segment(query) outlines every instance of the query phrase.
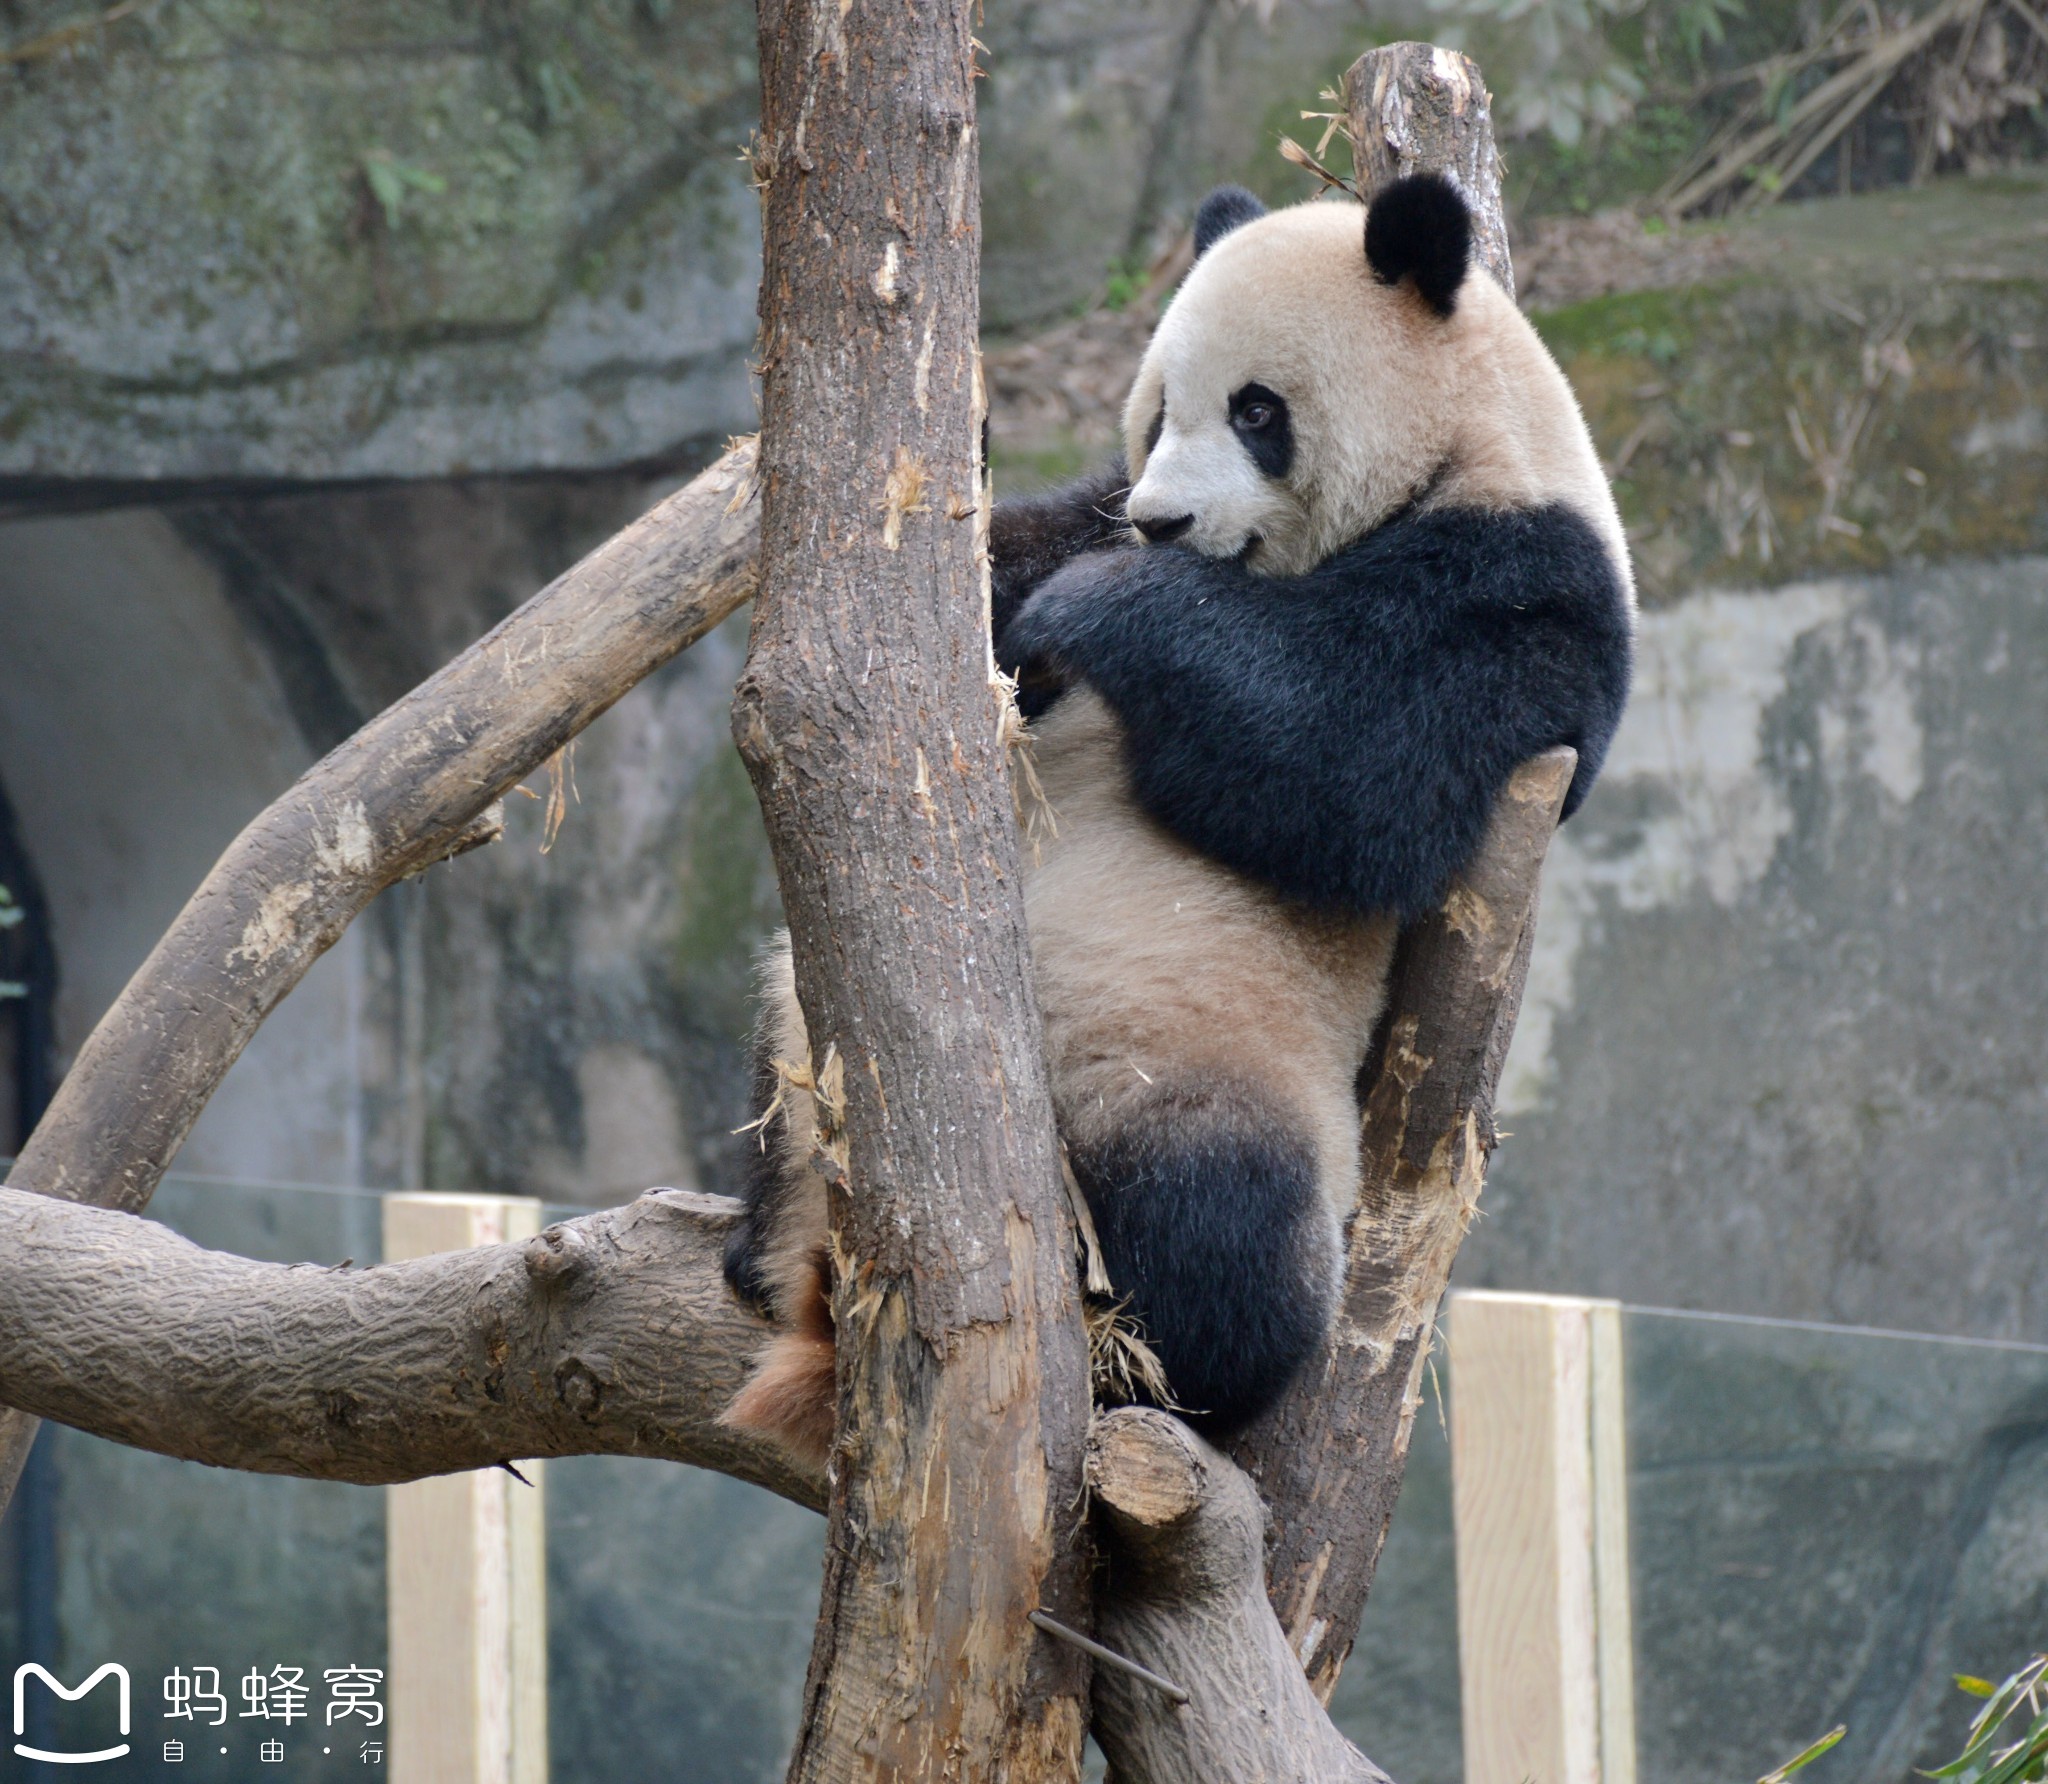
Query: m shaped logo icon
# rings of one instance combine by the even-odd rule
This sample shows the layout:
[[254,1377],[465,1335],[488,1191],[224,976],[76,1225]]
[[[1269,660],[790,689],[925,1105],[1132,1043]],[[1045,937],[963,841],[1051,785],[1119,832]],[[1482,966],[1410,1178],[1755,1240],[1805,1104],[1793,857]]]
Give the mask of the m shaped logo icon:
[[28,1759],[58,1764],[86,1764],[113,1760],[127,1755],[130,1750],[125,1737],[121,1744],[88,1752],[62,1752],[34,1748],[21,1740],[26,1731],[26,1691],[30,1675],[37,1677],[58,1697],[74,1702],[84,1697],[111,1674],[118,1684],[119,1733],[124,1737],[130,1733],[131,1685],[126,1668],[114,1662],[102,1665],[76,1689],[68,1688],[40,1664],[26,1663],[16,1668],[13,1681],[13,1710],[14,1754]]

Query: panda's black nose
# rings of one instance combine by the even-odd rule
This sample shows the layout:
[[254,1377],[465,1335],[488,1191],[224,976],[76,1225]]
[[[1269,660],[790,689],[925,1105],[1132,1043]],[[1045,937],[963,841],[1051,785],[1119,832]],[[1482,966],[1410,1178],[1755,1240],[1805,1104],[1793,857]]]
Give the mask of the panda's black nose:
[[1132,517],[1132,523],[1148,543],[1163,543],[1179,538],[1191,528],[1194,522],[1194,516],[1190,514],[1173,518],[1161,520]]

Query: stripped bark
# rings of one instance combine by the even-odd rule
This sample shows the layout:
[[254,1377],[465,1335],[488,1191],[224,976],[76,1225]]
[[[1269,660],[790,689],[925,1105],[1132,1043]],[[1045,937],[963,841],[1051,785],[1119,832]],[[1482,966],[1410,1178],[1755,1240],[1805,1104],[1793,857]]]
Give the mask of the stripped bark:
[[1106,1646],[1144,1663],[1187,1694],[1185,1704],[1172,1704],[1152,1685],[1105,1666],[1097,1673],[1095,1731],[1118,1784],[1293,1784],[1389,1784],[1385,1774],[1338,1733],[1310,1688],[1264,1592],[1264,1508],[1247,1475],[1177,1420],[1155,1411],[1125,1409],[1099,1419],[1089,1447],[1088,1479],[1111,1539],[1109,1573],[1099,1600],[1098,1633]]
[[726,1291],[719,1258],[739,1205],[726,1198],[658,1189],[623,1207],[566,1221],[529,1240],[356,1270],[268,1264],[200,1248],[153,1221],[9,1189],[0,1195],[0,1393],[14,1405],[132,1446],[220,1467],[373,1485],[527,1458],[584,1454],[650,1455],[717,1469],[821,1509],[825,1487],[775,1448],[716,1423],[765,1337],[765,1324]]
[[840,1406],[823,1598],[791,1779],[1065,1780],[1079,1776],[1083,1671],[1027,1622],[1042,1604],[1069,1620],[1084,1615],[1074,1525],[1088,1408],[1086,1345],[1026,941],[1006,748],[1014,715],[989,654],[978,350],[979,195],[970,0],[909,0],[894,9],[829,0],[765,0],[759,12],[764,109],[754,168],[763,185],[761,573],[748,663],[734,701],[734,732],[758,793],[777,866],[823,1113],[835,1254]]
[[1494,1141],[1492,1096],[1517,1016],[1534,931],[1540,870],[1577,760],[1574,751],[1559,748],[1518,769],[1498,804],[1481,850],[1434,913],[1404,934],[1378,1039],[1367,1067],[1360,1204],[1349,1229],[1345,1285],[1337,1322],[1317,1364],[1303,1371],[1279,1405],[1233,1447],[1274,1511],[1268,1568],[1272,1603],[1318,1696],[1326,1702],[1352,1645],[1401,1484],[1437,1309],[1478,1198]]
[[[8,1177],[9,1186],[132,1212],[145,1206],[200,1111],[263,1020],[382,888],[496,834],[495,803],[651,671],[702,636],[752,596],[757,525],[752,442],[741,442],[685,487],[579,562],[470,648],[313,767],[237,836],[90,1036]],[[0,1408],[0,1510],[11,1494],[34,1434],[34,1419]]]

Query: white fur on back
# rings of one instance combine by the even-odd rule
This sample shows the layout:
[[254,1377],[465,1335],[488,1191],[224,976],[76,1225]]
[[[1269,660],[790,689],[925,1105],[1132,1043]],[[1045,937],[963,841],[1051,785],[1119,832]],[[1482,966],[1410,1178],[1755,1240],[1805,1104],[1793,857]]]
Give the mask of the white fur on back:
[[[1296,1123],[1315,1149],[1319,1182],[1332,1225],[1347,1217],[1357,1195],[1359,1162],[1355,1077],[1380,1011],[1396,932],[1394,919],[1313,916],[1201,857],[1143,815],[1129,789],[1116,720],[1093,690],[1079,686],[1032,728],[1034,764],[1052,824],[1035,821],[1026,840],[1025,902],[1057,1118],[1066,1142],[1080,1147],[1116,1134],[1130,1106],[1159,1088],[1246,1087]],[[768,1144],[781,1147],[790,1194],[765,1270],[778,1315],[788,1322],[814,1286],[812,1264],[828,1221],[824,1185],[809,1165],[814,1108],[809,1094],[785,1084],[786,1117],[769,1131]],[[810,1047],[795,992],[786,935],[781,935],[764,962],[763,989],[778,1055],[801,1067]]]

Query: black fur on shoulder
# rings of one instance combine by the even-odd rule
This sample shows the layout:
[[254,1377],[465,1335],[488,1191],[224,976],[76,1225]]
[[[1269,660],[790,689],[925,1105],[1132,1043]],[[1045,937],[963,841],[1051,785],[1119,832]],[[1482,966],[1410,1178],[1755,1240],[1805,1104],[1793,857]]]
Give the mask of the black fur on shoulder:
[[1414,917],[1431,908],[1478,846],[1494,802],[1515,766],[1555,744],[1573,745],[1580,760],[1564,809],[1568,817],[1591,789],[1627,697],[1632,627],[1623,586],[1608,550],[1583,517],[1562,504],[1514,512],[1450,509],[1405,513],[1302,576],[1269,577],[1171,545],[1079,558],[1046,583],[1002,641],[1030,684],[1043,688],[1085,678],[1120,718],[1135,794],[1154,819],[1207,857],[1306,905]]
[[1271,1404],[1322,1339],[1333,1305],[1336,1264],[1334,1226],[1323,1206],[1311,1151],[1285,1117],[1251,1093],[1214,1083],[1178,1090],[1163,1084],[1142,1113],[1121,1122],[1113,1139],[1071,1151],[1070,1161],[1088,1204],[1112,1283],[1164,1367],[1173,1399],[1197,1427],[1218,1432],[1238,1426]]
[[1099,470],[1046,493],[997,502],[991,516],[989,546],[991,565],[991,635],[999,642],[1027,597],[1076,555],[1129,542],[1124,506],[1131,482],[1121,453]]
[[1254,194],[1242,187],[1233,184],[1218,187],[1210,192],[1197,210],[1194,227],[1194,251],[1197,259],[1206,254],[1215,243],[1236,229],[1267,214],[1267,207]]
[[1389,286],[1411,278],[1416,291],[1440,317],[1452,315],[1471,260],[1473,232],[1470,210],[1458,188],[1444,175],[1420,172],[1397,179],[1372,198],[1365,221],[1365,255],[1377,279]]

